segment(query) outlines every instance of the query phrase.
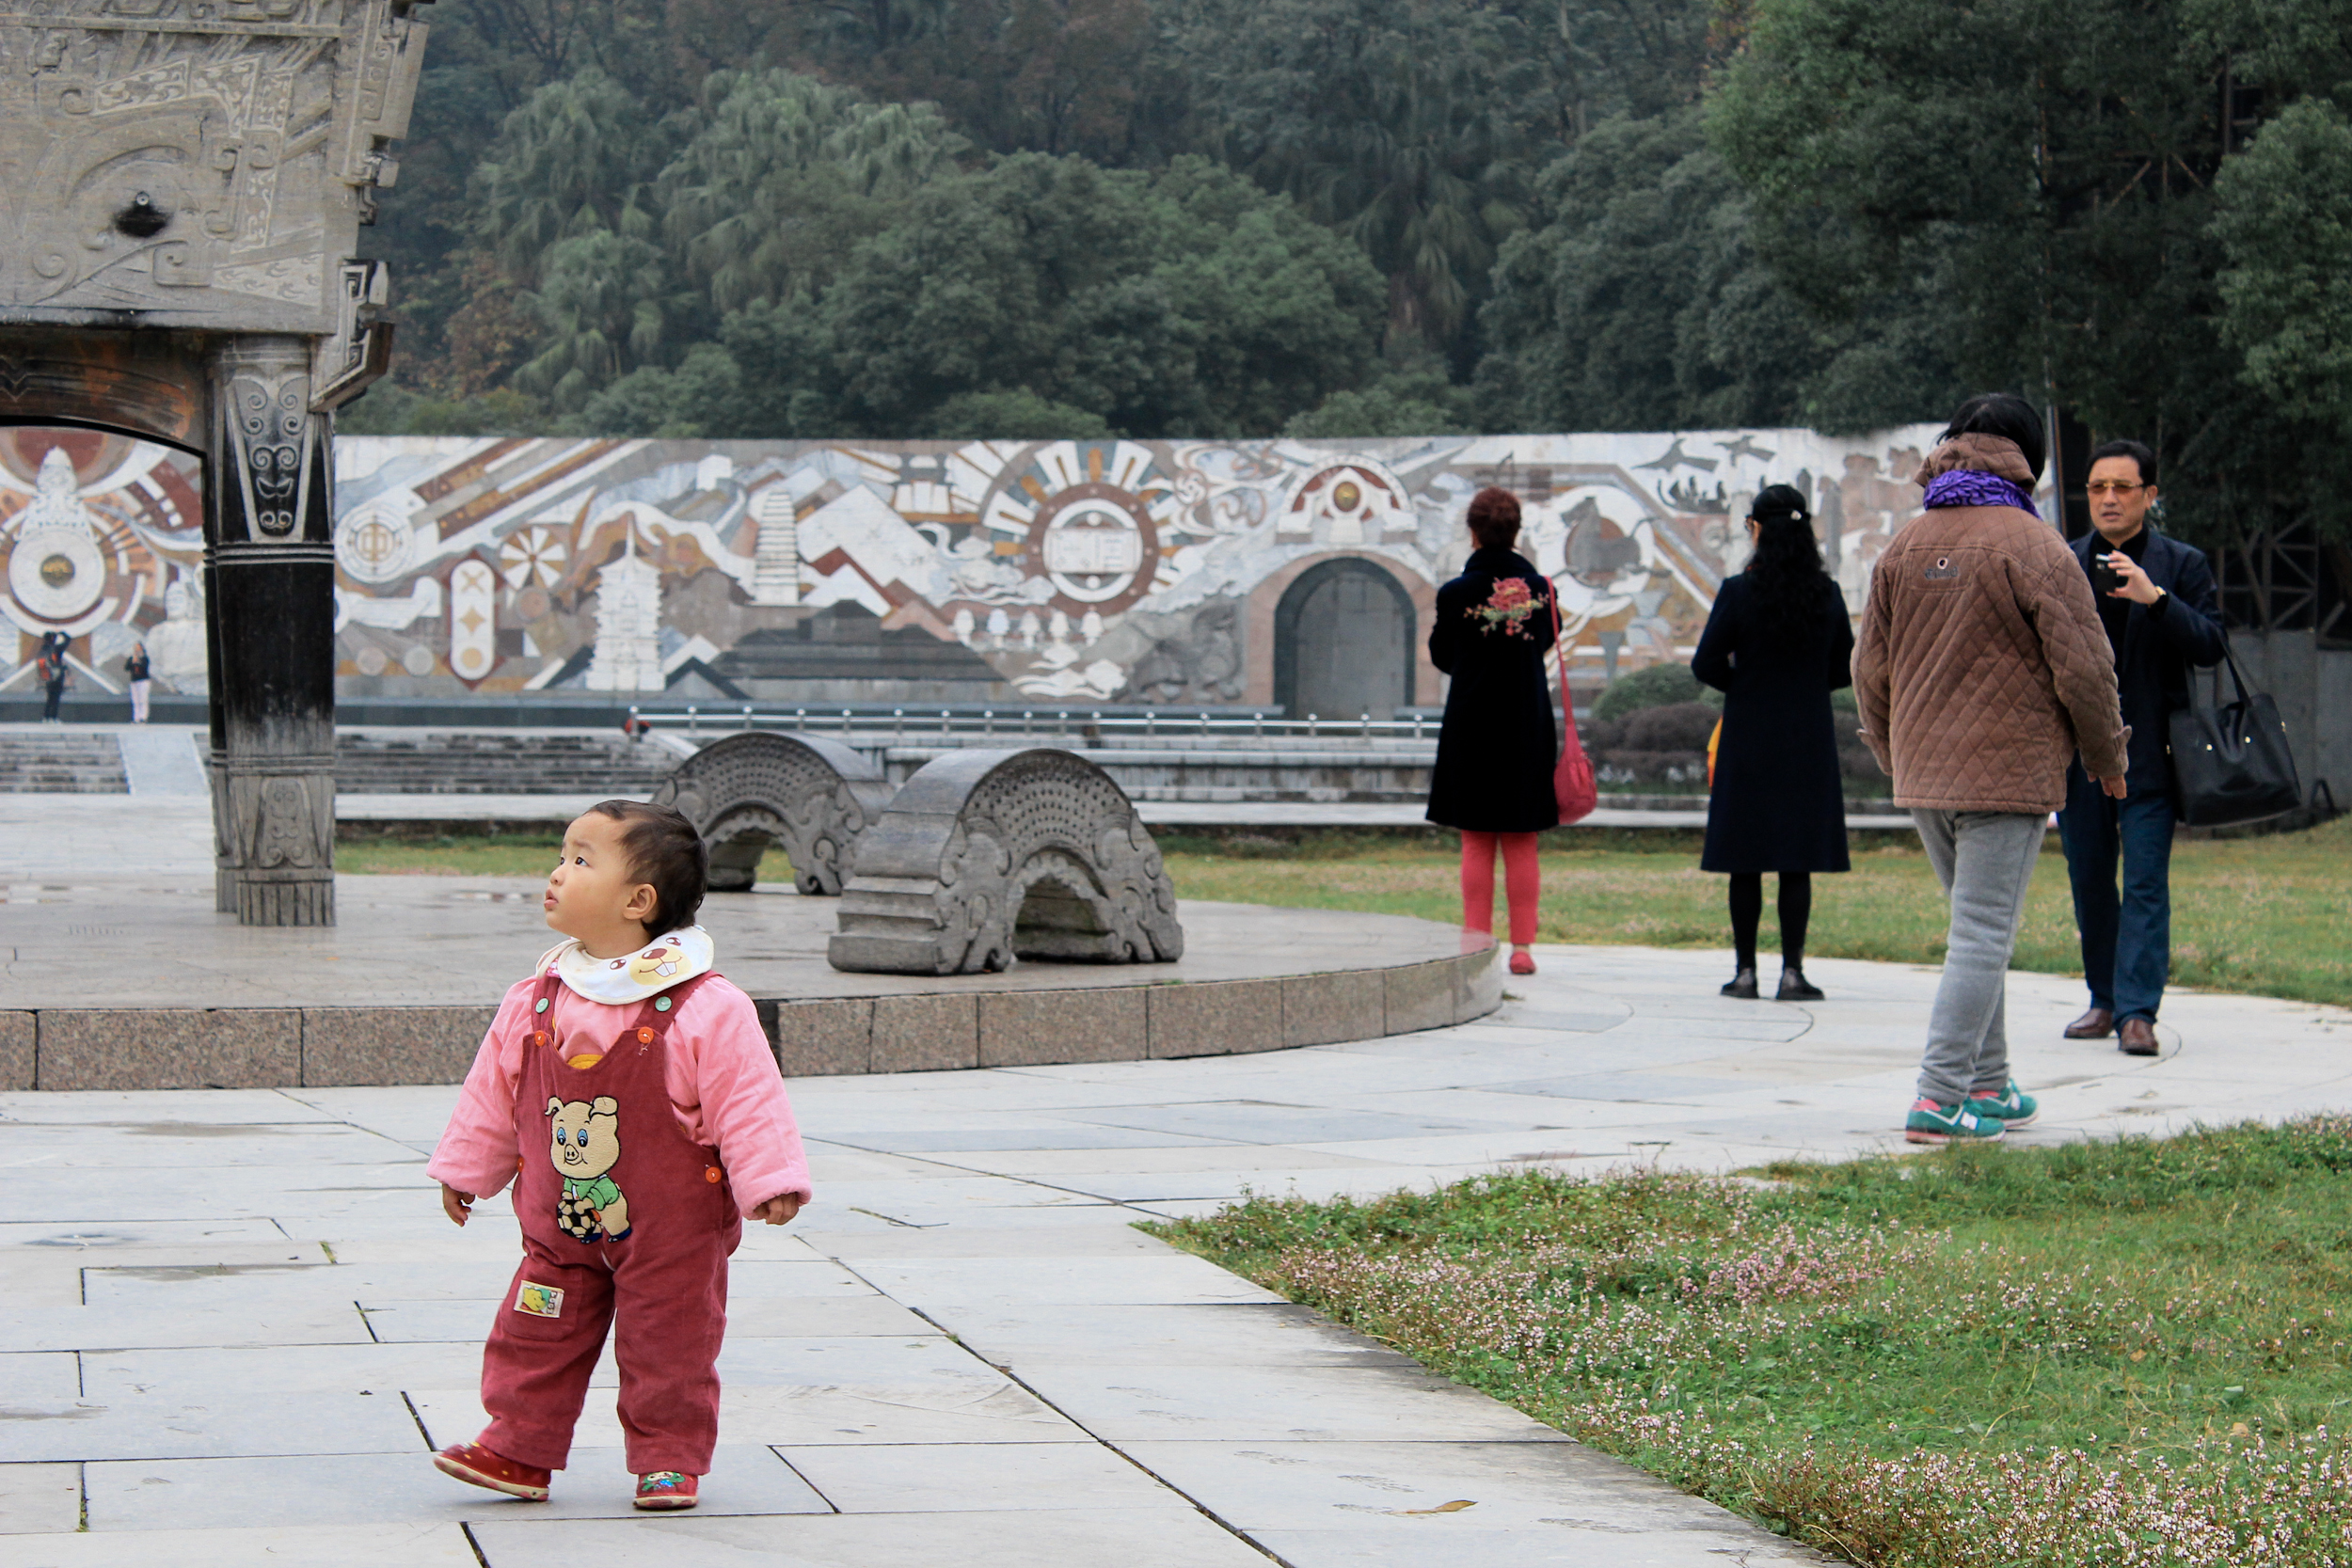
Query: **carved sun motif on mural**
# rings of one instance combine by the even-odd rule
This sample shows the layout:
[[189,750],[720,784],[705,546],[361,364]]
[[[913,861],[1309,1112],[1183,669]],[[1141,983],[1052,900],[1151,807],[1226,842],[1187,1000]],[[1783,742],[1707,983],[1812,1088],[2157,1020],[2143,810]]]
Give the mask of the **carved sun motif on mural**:
[[518,591],[533,586],[550,588],[561,578],[568,557],[567,546],[556,528],[534,526],[516,531],[500,545],[501,570],[508,588]]
[[1172,483],[1158,471],[1149,448],[1124,441],[1108,444],[1051,443],[1036,449],[1028,462],[1009,465],[983,502],[982,527],[1004,537],[998,551],[1023,558],[1026,572],[1051,582],[1057,605],[1069,614],[1113,613],[1140,598],[1169,570],[1162,541],[1177,507]]

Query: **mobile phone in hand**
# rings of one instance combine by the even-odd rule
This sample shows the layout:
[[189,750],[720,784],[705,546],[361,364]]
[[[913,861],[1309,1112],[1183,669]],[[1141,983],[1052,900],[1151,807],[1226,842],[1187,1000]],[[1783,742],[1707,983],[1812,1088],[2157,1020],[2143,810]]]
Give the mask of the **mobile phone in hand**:
[[2110,563],[2111,552],[2098,552],[2092,558],[2092,575],[2095,591],[2103,598],[2122,589],[2126,579]]

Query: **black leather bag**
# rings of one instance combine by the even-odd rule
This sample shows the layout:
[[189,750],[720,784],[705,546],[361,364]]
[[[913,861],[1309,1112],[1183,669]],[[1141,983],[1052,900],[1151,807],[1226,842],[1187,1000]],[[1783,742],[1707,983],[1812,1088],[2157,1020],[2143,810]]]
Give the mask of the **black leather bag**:
[[2225,659],[2235,691],[2235,700],[2214,708],[2190,708],[2174,712],[2169,719],[2169,752],[2176,784],[2177,815],[2189,827],[2215,827],[2242,823],[2286,813],[2303,804],[2284,726],[2270,695],[2249,691],[2225,640]]

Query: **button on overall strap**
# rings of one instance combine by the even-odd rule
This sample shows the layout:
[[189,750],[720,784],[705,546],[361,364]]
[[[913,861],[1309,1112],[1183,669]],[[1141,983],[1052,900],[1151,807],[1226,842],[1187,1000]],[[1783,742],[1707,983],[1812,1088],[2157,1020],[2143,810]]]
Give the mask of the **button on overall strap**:
[[658,1038],[664,1038],[680,1007],[711,974],[707,974],[687,980],[640,1004],[632,1022],[624,1030],[624,1038],[642,1044],[651,1044]]

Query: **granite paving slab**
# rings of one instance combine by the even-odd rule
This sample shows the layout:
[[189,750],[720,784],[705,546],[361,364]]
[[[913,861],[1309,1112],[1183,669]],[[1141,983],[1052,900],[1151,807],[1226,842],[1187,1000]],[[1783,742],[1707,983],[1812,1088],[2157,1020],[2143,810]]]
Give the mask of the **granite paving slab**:
[[249,1568],[263,1562],[274,1568],[479,1568],[481,1558],[461,1524],[404,1520],[389,1524],[289,1527],[264,1524],[215,1528],[103,1531],[14,1537],[9,1568]]
[[[267,1458],[138,1461],[90,1464],[85,1477],[90,1531],[212,1529],[240,1526],[264,1516],[284,1527],[389,1524],[423,1520],[457,1525],[508,1520],[526,1514],[537,1520],[637,1517],[631,1503],[634,1482],[621,1450],[578,1448],[543,1503],[532,1503],[460,1484],[434,1469],[412,1425],[410,1447],[399,1452],[319,1454]],[[706,1516],[804,1514],[831,1513],[826,1499],[772,1449],[761,1445],[723,1443],[712,1457]]]
[[[1453,1561],[1484,1561],[1497,1533],[1525,1534],[1541,1548],[1605,1553],[1608,1561],[1641,1560],[1639,1540],[1611,1539],[1657,1535],[1688,1537],[1690,1557],[1661,1560],[1701,1561],[1754,1550],[1750,1528],[1723,1512],[1573,1443],[1196,1441],[1135,1443],[1128,1449],[1137,1461],[1189,1495],[1216,1497],[1224,1520],[1258,1538],[1279,1531],[1350,1537],[1454,1553]],[[1447,1513],[1436,1511],[1454,1501],[1471,1505]]]
[[1553,1428],[1418,1367],[1377,1362],[1363,1366],[1111,1366],[1045,1361],[1019,1365],[1021,1379],[1097,1436],[1118,1445],[1161,1440],[1334,1441],[1431,1440],[1550,1443],[1569,1441]]
[[0,1465],[0,1535],[71,1534],[79,1528],[82,1501],[82,1465],[78,1463],[14,1464]]
[[1184,1366],[1409,1366],[1410,1358],[1335,1324],[1306,1307],[1286,1302],[1276,1304],[1185,1305],[1024,1305],[957,1316],[958,1338],[992,1364],[1018,1369],[1039,1362],[1165,1368]]
[[1025,1512],[1030,1510],[1170,1509],[1189,1506],[1150,1472],[1080,1433],[1063,1441],[857,1446],[786,1446],[776,1450],[835,1509],[844,1514]]
[[1271,1303],[1282,1299],[1195,1256],[1167,1249],[1157,1256],[1117,1258],[1028,1258],[897,1259],[863,1260],[858,1272],[895,1298],[919,1308],[942,1310],[1018,1302],[1048,1302],[1064,1305],[1130,1305]]
[[1265,1555],[1180,1501],[1155,1509],[1045,1510],[842,1514],[787,1521],[678,1515],[651,1528],[639,1521],[568,1521],[497,1523],[474,1527],[472,1536],[489,1568],[541,1568],[549,1561],[607,1568],[1266,1568]]
[[215,1384],[209,1392],[118,1393],[105,1396],[11,1402],[0,1425],[0,1464],[143,1458],[213,1457],[368,1451],[408,1452],[417,1445],[417,1426],[395,1387],[375,1395],[354,1390],[308,1390],[299,1398],[259,1403],[239,1388]]

